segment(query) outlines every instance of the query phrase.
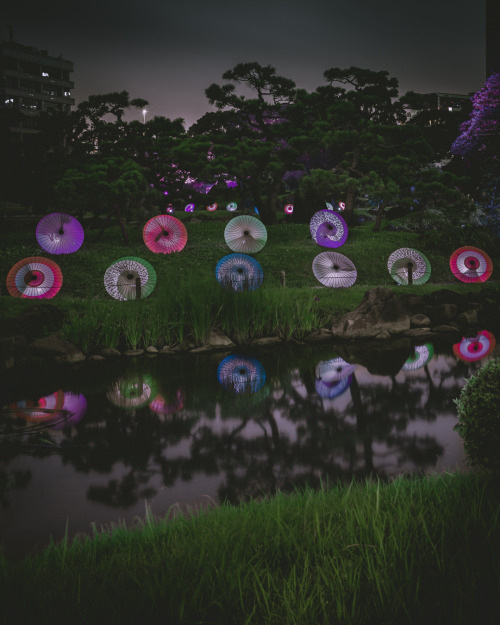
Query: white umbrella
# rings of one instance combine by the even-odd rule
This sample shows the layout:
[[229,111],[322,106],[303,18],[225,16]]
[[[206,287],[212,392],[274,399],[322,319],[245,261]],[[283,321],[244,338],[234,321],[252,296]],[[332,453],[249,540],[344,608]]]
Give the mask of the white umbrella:
[[350,259],[343,255],[336,252],[322,252],[314,258],[312,266],[313,273],[320,283],[328,287],[336,288],[343,287],[350,287],[355,283],[357,276],[356,268]]
[[255,253],[261,250],[267,241],[267,231],[265,225],[258,219],[254,217],[246,215],[241,215],[230,220],[226,226],[224,234],[225,240],[232,251],[240,253]]

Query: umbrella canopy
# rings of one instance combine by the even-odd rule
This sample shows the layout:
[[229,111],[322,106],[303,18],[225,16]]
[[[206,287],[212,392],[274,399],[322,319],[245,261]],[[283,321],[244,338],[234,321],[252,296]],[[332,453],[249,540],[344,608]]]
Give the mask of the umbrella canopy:
[[322,380],[315,379],[315,390],[319,396],[325,399],[333,399],[345,392],[352,382],[353,376],[349,375],[344,377],[339,380],[330,382],[326,382]]
[[211,212],[216,211],[218,206],[216,202],[206,206],[207,211]]
[[184,408],[184,397],[181,389],[177,389],[176,396],[168,401],[163,395],[158,393],[153,400],[148,404],[151,411],[161,416],[170,415]]
[[480,331],[476,337],[468,338],[464,338],[458,343],[453,345],[453,351],[455,356],[465,361],[471,362],[479,360],[483,358],[491,352],[495,348],[496,342],[494,335],[487,331]]
[[107,291],[113,298],[123,301],[133,299],[137,299],[138,294],[137,289],[137,280],[140,280],[140,298],[148,297],[154,289],[157,279],[156,273],[151,264],[143,259],[135,257],[124,257],[119,259],[109,266],[104,275],[104,284]]
[[181,251],[185,246],[188,238],[186,229],[183,223],[178,219],[170,215],[158,215],[147,222],[143,230],[143,239],[147,247],[155,253],[164,253],[164,254]]
[[195,208],[195,204],[193,203],[188,203],[185,208],[185,212],[194,212]]
[[36,238],[40,246],[49,253],[54,254],[68,254],[77,251],[82,245],[84,238],[84,231],[79,221],[73,216],[63,213],[50,213],[42,218],[39,222],[36,229]]
[[58,265],[50,259],[42,257],[28,257],[17,263],[12,267],[7,276],[6,285],[11,296],[26,298],[47,299],[53,298],[59,291],[63,282],[63,278],[62,273]]
[[264,385],[266,378],[265,370],[260,361],[254,358],[237,355],[232,355],[223,359],[218,366],[217,374],[218,380],[224,388],[238,394],[245,393],[254,393],[260,390]]
[[478,248],[470,246],[465,246],[454,251],[450,258],[450,267],[453,274],[461,281],[466,283],[479,282],[484,282],[491,276],[493,269],[493,264],[490,257],[482,250]]
[[85,414],[87,409],[87,403],[84,395],[58,390],[50,395],[40,398],[37,402],[27,401],[21,401],[13,403],[9,405],[9,410],[15,416],[32,423],[42,424],[46,427],[57,430],[61,430],[73,426],[81,420]]
[[216,277],[218,281],[223,287],[236,291],[254,290],[262,284],[263,278],[263,271],[261,265],[253,258],[245,254],[235,253],[223,257],[217,264],[215,271]]
[[325,361],[321,361],[317,364],[315,375],[317,380],[327,383],[337,382],[353,373],[357,367],[357,365],[348,363],[340,357],[338,357]]
[[431,274],[431,266],[429,261],[424,254],[412,248],[399,248],[389,256],[387,265],[389,273],[396,282],[402,285],[409,284],[409,271],[411,267],[412,283],[417,285],[427,282]]
[[116,406],[122,408],[140,408],[151,402],[151,398],[156,396],[156,386],[152,377],[148,374],[132,374],[117,380],[107,392],[107,398]]
[[355,283],[357,276],[356,268],[350,259],[343,255],[336,252],[322,252],[315,257],[313,261],[312,268],[313,273],[320,283],[328,287],[336,288],[343,287],[350,287]]
[[286,204],[284,208],[284,212],[287,214],[292,214],[294,209],[294,205],[292,204]]
[[414,354],[407,359],[402,368],[403,371],[411,371],[416,370],[422,367],[430,361],[434,354],[433,344],[428,343],[427,344],[414,347]]
[[310,224],[310,230],[312,238],[322,247],[335,248],[342,246],[346,241],[348,233],[347,225],[344,219],[338,214],[327,209],[323,209],[315,213],[311,219]]
[[231,202],[227,204],[226,209],[231,212],[233,212],[237,210],[237,203],[235,202]]
[[224,233],[224,237],[227,244],[233,252],[250,253],[255,253],[261,250],[267,241],[267,231],[265,226],[260,220],[255,217],[245,215],[241,215],[230,220],[226,226]]

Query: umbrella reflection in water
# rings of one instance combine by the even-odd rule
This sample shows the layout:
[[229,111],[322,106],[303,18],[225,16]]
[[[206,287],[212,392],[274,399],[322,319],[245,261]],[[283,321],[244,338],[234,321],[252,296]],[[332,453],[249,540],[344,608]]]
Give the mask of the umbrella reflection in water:
[[342,394],[348,388],[352,381],[352,375],[358,365],[348,363],[340,357],[337,357],[326,361],[320,361],[316,367],[315,378],[315,385],[316,391],[321,398],[332,399]]
[[219,383],[226,389],[238,394],[249,393],[255,393],[261,389],[265,384],[266,376],[263,365],[257,359],[238,355],[231,355],[222,360],[218,366],[217,375]]

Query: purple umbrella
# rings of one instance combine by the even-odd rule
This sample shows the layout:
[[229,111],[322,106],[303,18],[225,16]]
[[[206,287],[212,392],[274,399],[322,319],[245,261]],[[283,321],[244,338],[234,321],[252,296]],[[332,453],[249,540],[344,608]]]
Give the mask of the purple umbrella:
[[311,219],[310,224],[310,230],[312,238],[321,246],[331,248],[336,248],[343,245],[347,239],[348,231],[347,225],[344,219],[336,213],[327,209],[323,209],[315,213]]
[[42,218],[39,222],[36,229],[36,237],[39,244],[44,250],[52,254],[68,254],[77,251],[82,245],[84,238],[84,231],[79,221],[74,217],[70,215],[62,213],[50,213]]

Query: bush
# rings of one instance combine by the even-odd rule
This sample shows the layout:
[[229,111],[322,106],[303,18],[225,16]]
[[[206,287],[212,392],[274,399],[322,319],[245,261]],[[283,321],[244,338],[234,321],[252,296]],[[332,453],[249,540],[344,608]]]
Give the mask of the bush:
[[486,365],[475,375],[468,380],[459,397],[455,402],[457,409],[459,421],[455,428],[463,439],[465,450],[471,465],[498,471],[500,467],[500,359],[497,358]]

